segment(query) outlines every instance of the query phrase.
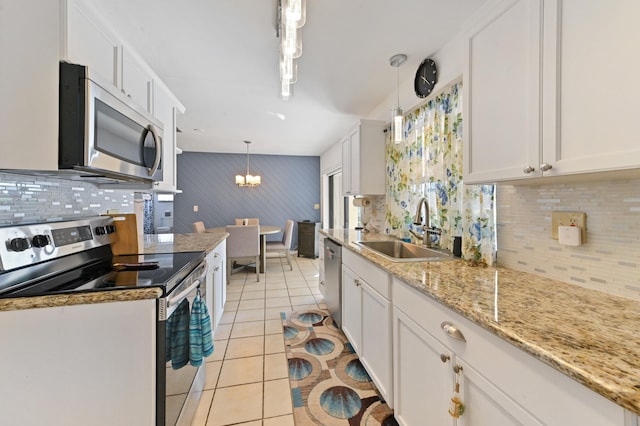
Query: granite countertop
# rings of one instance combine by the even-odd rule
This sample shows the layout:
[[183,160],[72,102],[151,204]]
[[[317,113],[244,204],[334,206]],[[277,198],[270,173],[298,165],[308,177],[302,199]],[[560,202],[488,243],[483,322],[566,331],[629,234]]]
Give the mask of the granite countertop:
[[178,252],[201,251],[209,252],[228,237],[229,234],[225,232],[216,233],[212,232],[210,233],[171,234],[159,234],[145,235],[144,238],[143,252],[146,254],[151,253],[173,253]]
[[124,289],[105,291],[97,291],[39,296],[21,297],[0,299],[0,312],[39,308],[55,307],[87,304],[91,304],[149,299],[156,299],[162,296],[162,289],[157,287],[145,287],[147,288]]
[[640,415],[640,302],[588,289],[532,274],[499,267],[474,266],[471,262],[461,260],[434,262],[408,262],[396,263],[352,243],[356,241],[395,239],[387,235],[339,229],[319,231],[324,235],[339,243],[345,248],[362,256],[411,286],[542,361],[619,405]]
[[[162,296],[162,289],[154,287],[139,288],[84,292],[30,297],[23,297],[0,299],[0,311],[6,311],[63,306],[139,300],[144,299],[155,299]],[[228,233],[203,233],[201,234],[156,234],[144,236],[144,253],[166,253],[200,251],[208,252],[214,249],[217,245],[228,237]]]

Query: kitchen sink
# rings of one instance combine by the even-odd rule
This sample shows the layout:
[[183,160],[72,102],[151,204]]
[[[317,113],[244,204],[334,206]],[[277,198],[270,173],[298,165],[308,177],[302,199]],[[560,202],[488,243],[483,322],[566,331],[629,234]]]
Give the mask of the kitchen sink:
[[394,262],[438,261],[451,260],[455,259],[451,254],[445,251],[418,245],[411,243],[393,240],[386,240],[384,241],[359,241],[354,243],[364,248],[371,250],[384,257]]

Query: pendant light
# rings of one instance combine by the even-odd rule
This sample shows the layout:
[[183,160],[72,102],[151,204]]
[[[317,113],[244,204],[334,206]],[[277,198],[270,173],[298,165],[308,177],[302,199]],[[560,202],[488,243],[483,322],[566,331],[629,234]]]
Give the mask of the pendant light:
[[258,175],[254,175],[256,176],[250,174],[249,163],[249,146],[251,143],[251,141],[246,141],[245,139],[244,143],[247,144],[247,157],[246,161],[247,165],[246,170],[246,176],[238,175],[235,176],[235,182],[237,185],[242,187],[247,186],[251,187],[261,185],[261,177]]
[[403,54],[396,54],[390,58],[390,66],[397,68],[397,108],[392,109],[392,118],[391,131],[394,144],[395,143],[399,143],[403,141],[404,137],[404,118],[403,111],[400,106],[399,99],[399,68],[407,59],[407,55]]

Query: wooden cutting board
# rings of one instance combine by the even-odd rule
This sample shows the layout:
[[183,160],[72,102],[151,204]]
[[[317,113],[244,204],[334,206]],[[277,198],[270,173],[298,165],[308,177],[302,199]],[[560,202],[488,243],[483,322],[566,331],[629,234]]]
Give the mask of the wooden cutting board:
[[138,238],[136,214],[108,214],[105,216],[110,216],[114,218],[114,224],[116,228],[115,237],[111,245],[111,248],[114,255],[135,254],[139,254]]

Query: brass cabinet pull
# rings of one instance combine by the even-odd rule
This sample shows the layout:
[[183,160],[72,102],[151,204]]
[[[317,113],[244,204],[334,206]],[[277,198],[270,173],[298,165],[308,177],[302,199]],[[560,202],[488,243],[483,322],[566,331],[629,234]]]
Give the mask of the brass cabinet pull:
[[445,354],[440,354],[440,358],[443,363],[446,363],[449,359],[450,361],[450,356],[449,356]]

